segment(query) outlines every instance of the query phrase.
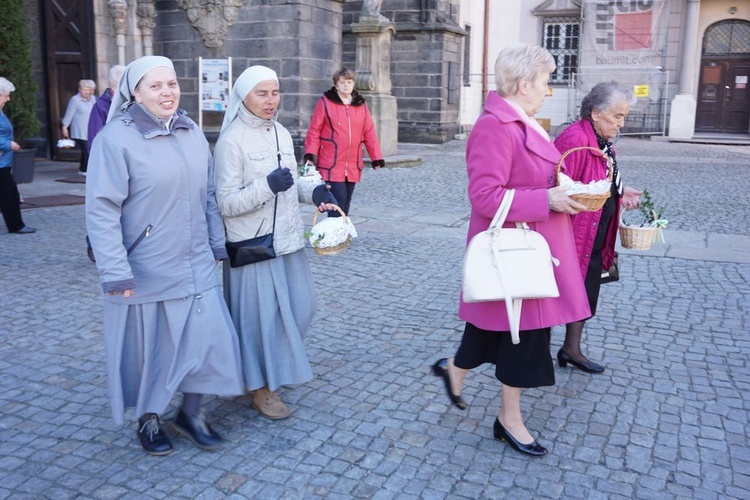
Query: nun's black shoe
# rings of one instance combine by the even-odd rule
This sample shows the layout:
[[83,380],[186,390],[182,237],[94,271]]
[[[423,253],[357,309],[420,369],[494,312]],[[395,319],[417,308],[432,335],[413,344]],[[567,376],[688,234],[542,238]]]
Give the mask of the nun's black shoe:
[[210,427],[202,416],[193,416],[188,414],[181,410],[172,424],[175,430],[189,439],[198,447],[205,450],[214,450],[220,447],[224,442],[223,438]]
[[462,410],[465,410],[468,406],[464,401],[461,396],[453,393],[450,376],[447,358],[442,358],[435,363],[432,367],[432,371],[436,376],[441,377],[444,383],[447,394],[452,404]]
[[515,450],[521,453],[533,456],[543,456],[547,454],[548,450],[536,442],[536,440],[529,444],[523,444],[517,441],[503,426],[497,418],[494,424],[494,436],[496,440],[505,441]]
[[162,426],[158,416],[154,413],[147,413],[139,418],[139,427],[137,433],[140,443],[143,448],[148,454],[159,456],[167,455],[173,452],[173,447]]

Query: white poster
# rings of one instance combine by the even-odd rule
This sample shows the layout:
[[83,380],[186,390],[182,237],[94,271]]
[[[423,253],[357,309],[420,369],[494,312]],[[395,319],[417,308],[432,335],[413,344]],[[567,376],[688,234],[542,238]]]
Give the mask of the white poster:
[[661,67],[663,63],[663,55],[666,44],[668,9],[668,0],[583,0],[582,8],[583,18],[583,41],[581,55],[581,68],[617,67],[624,69],[639,69]]
[[224,112],[227,108],[230,88],[229,59],[201,59],[201,94],[200,98],[201,102],[201,110],[206,111]]

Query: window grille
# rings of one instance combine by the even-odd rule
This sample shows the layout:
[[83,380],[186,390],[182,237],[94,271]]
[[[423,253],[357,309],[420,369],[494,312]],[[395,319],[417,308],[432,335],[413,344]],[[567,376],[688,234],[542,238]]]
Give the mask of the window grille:
[[708,28],[704,36],[703,51],[703,55],[716,56],[728,56],[734,54],[746,54],[750,53],[750,22],[739,20],[731,20],[718,23]]
[[561,17],[557,18],[544,18],[543,33],[543,45],[555,58],[556,70],[550,75],[550,84],[566,84],[570,82],[572,74],[578,72],[580,37],[580,19],[573,17]]

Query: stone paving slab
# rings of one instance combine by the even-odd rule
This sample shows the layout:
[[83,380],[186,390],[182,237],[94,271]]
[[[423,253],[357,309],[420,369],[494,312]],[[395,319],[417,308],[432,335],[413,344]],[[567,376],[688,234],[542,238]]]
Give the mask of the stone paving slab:
[[[492,437],[492,423],[499,406],[499,386],[489,366],[470,373],[463,393],[470,407],[465,413],[449,405],[440,381],[428,372],[431,362],[454,353],[463,328],[456,314],[466,227],[451,225],[467,211],[461,140],[444,145],[425,147],[423,167],[368,170],[351,207],[361,238],[340,256],[318,256],[308,249],[319,306],[307,343],[315,380],[280,391],[295,413],[289,420],[273,422],[258,416],[247,398],[209,398],[206,407],[210,420],[229,441],[219,452],[201,452],[183,438],[175,438],[175,453],[167,457],[146,457],[135,440],[135,425],[114,426],[108,405],[101,326],[101,300],[95,268],[85,256],[83,206],[63,206],[23,211],[26,222],[40,230],[33,235],[0,235],[0,498],[290,498],[750,498],[750,341],[750,264],[719,258],[694,258],[626,251],[620,256],[621,281],[603,286],[598,315],[587,324],[584,341],[588,355],[608,367],[599,377],[555,366],[556,386],[524,391],[522,403],[528,427],[552,453],[541,459],[523,457]],[[693,228],[701,227],[695,239],[712,248],[740,246],[746,242],[750,205],[739,201],[719,232],[717,217],[704,223],[705,207],[671,184],[716,186],[721,192],[702,194],[715,207],[745,188],[750,178],[746,154],[707,146],[659,144],[625,138],[618,142],[618,152],[630,178],[649,180],[649,187],[683,210],[675,215],[666,240],[687,249]],[[685,157],[684,163],[625,162],[630,152]],[[553,328],[552,355],[562,343],[563,329]],[[408,213],[409,217],[411,232],[397,227]],[[171,419],[180,398],[166,416]]]

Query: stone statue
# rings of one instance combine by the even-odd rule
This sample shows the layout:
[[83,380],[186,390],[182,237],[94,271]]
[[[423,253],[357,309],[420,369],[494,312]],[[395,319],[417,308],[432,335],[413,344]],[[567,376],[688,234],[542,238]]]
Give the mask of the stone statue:
[[383,20],[388,20],[380,14],[380,10],[382,2],[382,0],[364,0],[360,14],[360,18],[373,18]]

